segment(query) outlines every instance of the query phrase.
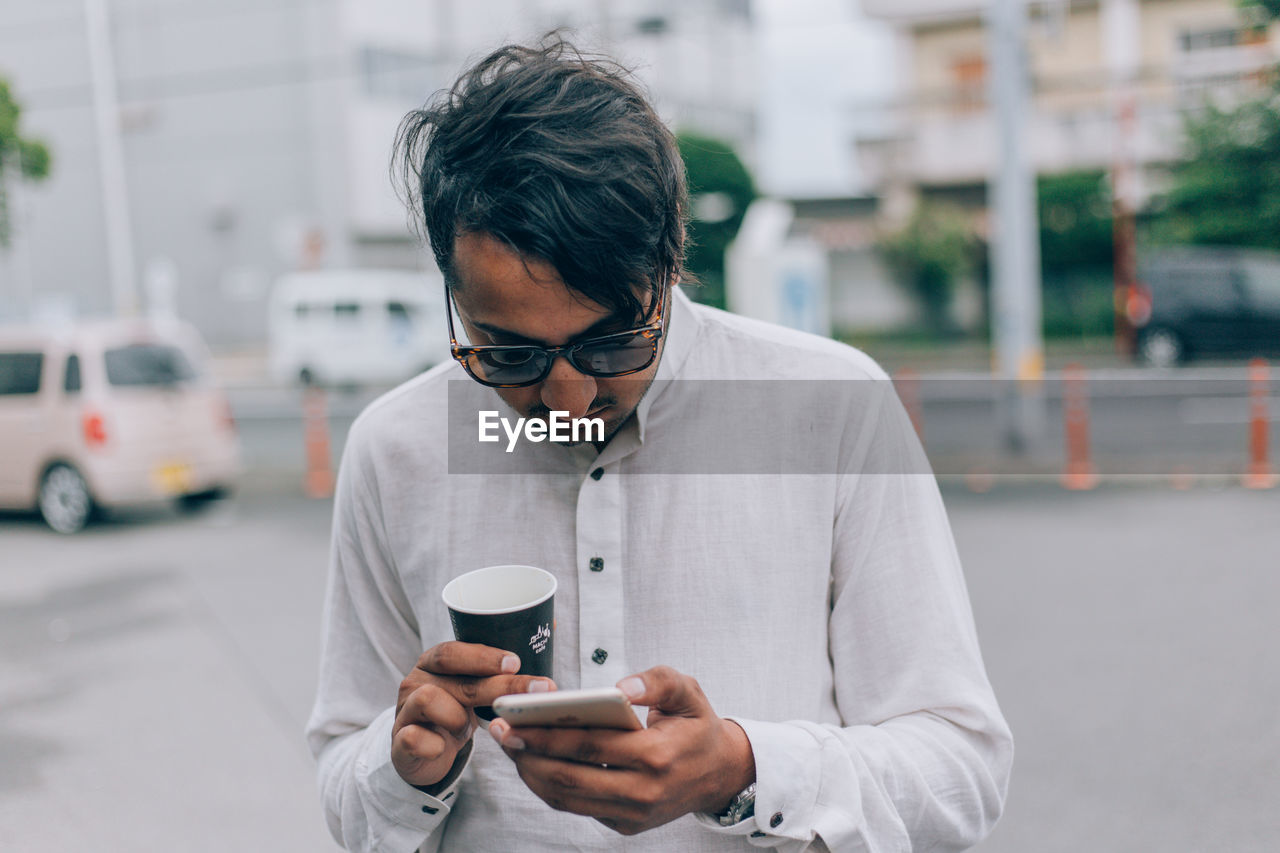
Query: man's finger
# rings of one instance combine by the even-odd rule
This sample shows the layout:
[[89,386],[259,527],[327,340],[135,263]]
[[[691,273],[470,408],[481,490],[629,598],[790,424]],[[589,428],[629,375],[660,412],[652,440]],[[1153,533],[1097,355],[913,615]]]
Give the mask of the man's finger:
[[512,728],[505,720],[493,720],[489,727],[490,734],[503,746],[509,742],[526,752],[589,765],[639,769],[646,766],[642,758],[653,744],[644,731],[624,731],[620,730],[546,727],[524,727]]
[[395,723],[396,728],[410,725],[427,726],[441,731],[458,740],[463,740],[470,734],[471,716],[468,710],[439,683],[430,683],[422,686],[409,695],[397,713]]
[[392,750],[393,758],[400,757],[410,761],[424,763],[433,761],[443,756],[449,746],[447,738],[438,732],[421,725],[407,725],[397,730],[392,740]]
[[623,769],[593,767],[521,752],[514,755],[518,773],[529,789],[555,809],[593,817],[599,816],[623,818],[633,818],[645,806],[637,801],[637,792],[648,790],[652,785],[637,772]]
[[518,672],[520,664],[519,657],[511,652],[484,645],[450,641],[433,646],[422,654],[417,663],[417,668],[429,673],[441,675],[484,677]]
[[520,675],[501,675],[485,678],[467,678],[463,677],[439,678],[434,684],[449,693],[457,702],[466,707],[489,706],[500,696],[533,692],[545,692],[556,689],[554,683],[548,678]]
[[710,712],[710,705],[695,679],[667,666],[658,666],[624,679],[617,685],[633,704],[649,706],[651,710],[656,709],[669,716],[701,716]]

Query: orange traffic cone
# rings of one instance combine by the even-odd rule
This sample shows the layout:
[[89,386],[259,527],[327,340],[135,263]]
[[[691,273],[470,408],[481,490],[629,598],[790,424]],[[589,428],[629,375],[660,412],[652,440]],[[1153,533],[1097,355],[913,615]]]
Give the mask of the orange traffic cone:
[[334,489],[334,480],[330,459],[330,445],[325,392],[318,388],[309,388],[304,393],[303,407],[304,421],[304,439],[307,468],[304,484],[304,493],[312,498],[326,498],[332,496]]
[[1249,368],[1251,408],[1250,423],[1250,462],[1243,480],[1244,487],[1251,489],[1270,489],[1277,484],[1277,475],[1272,471],[1269,460],[1269,420],[1268,397],[1269,371],[1268,363],[1262,358],[1251,360]]
[[1066,462],[1061,481],[1063,487],[1070,490],[1091,490],[1097,485],[1098,478],[1090,458],[1089,435],[1089,406],[1084,368],[1077,364],[1071,364],[1064,371],[1063,409],[1064,415]]

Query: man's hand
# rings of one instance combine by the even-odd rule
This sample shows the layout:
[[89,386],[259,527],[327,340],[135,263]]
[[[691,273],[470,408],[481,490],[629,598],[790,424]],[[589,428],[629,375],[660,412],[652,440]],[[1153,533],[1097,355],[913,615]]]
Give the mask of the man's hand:
[[592,817],[620,834],[631,835],[659,826],[690,812],[718,812],[756,777],[749,740],[737,723],[717,717],[696,680],[667,667],[657,667],[623,680],[618,685],[634,704],[649,706],[646,730],[634,731],[599,729],[524,727],[512,729],[504,720],[495,720],[488,729],[514,763],[525,784],[552,808]]
[[516,675],[520,662],[515,654],[487,646],[450,641],[436,645],[422,654],[414,670],[407,675],[400,685],[392,734],[392,761],[399,775],[409,784],[421,787],[434,785],[448,775],[460,751],[469,741],[479,721],[474,712],[474,707],[490,705],[498,696],[514,693],[536,692],[555,689],[550,679]]

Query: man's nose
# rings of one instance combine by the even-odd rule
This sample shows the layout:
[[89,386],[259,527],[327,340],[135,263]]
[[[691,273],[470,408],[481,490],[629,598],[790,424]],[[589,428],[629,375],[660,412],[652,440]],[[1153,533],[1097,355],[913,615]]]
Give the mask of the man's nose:
[[571,419],[585,416],[595,398],[597,389],[595,379],[576,370],[566,358],[560,357],[555,359],[550,372],[541,385],[540,394],[543,404],[551,411],[567,411]]

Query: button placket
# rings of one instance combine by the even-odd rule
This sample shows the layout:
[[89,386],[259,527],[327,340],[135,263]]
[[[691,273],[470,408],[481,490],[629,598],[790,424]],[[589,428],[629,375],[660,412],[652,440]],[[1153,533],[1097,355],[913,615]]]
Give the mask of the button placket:
[[622,510],[622,477],[606,476],[603,467],[596,467],[582,481],[578,494],[576,541],[579,571],[579,672],[581,687],[610,687],[627,674],[624,638],[623,581],[621,568]]

